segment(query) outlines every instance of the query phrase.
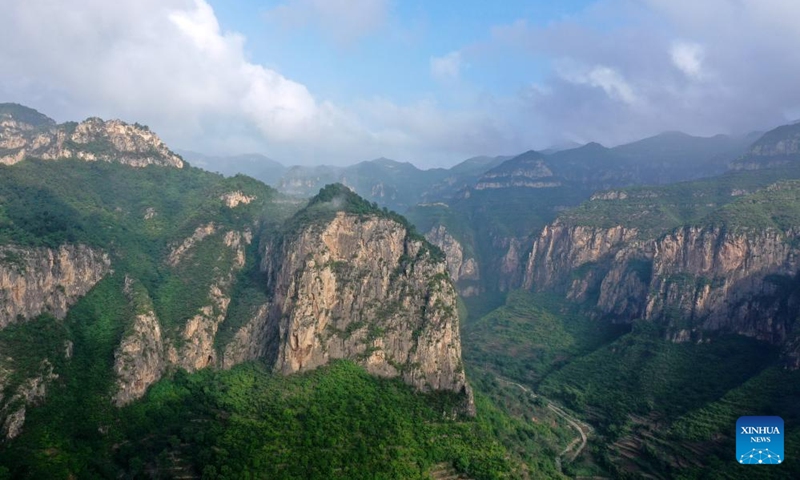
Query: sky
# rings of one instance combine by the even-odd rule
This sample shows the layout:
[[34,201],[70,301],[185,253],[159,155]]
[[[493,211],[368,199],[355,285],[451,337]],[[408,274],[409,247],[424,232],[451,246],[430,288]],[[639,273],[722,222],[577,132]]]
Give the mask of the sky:
[[117,0],[0,0],[0,100],[26,104],[62,122],[97,116],[147,124],[172,147],[218,155],[259,152],[285,164],[350,164],[383,156],[425,167],[449,166],[474,155],[507,155],[564,143],[596,141],[611,146],[675,129],[696,135],[737,134],[766,129],[800,119],[800,26],[800,0],[509,0],[490,2],[483,0]]

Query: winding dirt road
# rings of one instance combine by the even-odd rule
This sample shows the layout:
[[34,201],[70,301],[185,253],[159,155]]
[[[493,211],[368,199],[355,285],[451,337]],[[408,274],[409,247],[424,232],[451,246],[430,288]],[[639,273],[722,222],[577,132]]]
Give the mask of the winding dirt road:
[[560,471],[562,462],[570,463],[578,457],[587,444],[588,436],[592,431],[592,427],[569,414],[545,397],[537,394],[527,387],[518,383],[496,375],[497,379],[507,384],[516,386],[528,394],[533,398],[539,397],[547,401],[547,407],[557,415],[564,419],[566,422],[578,432],[578,436],[572,441],[567,446],[556,458],[556,463]]

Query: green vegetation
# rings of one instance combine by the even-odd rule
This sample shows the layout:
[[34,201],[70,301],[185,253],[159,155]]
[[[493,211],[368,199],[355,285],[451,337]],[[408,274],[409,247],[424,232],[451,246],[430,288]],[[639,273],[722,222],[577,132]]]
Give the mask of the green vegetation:
[[[734,439],[732,433],[736,418],[742,415],[781,415],[787,423],[787,450],[800,447],[800,435],[793,433],[800,425],[800,405],[796,400],[800,394],[800,373],[780,369],[777,348],[743,336],[706,334],[704,342],[673,343],[665,340],[666,333],[661,326],[642,321],[631,326],[609,324],[609,319],[593,318],[592,312],[549,295],[511,292],[504,305],[478,319],[465,322],[462,336],[464,357],[473,383],[486,392],[498,392],[500,378],[507,378],[532,388],[543,401],[558,401],[597,428],[584,454],[564,473],[634,479],[644,474],[668,478],[738,478],[742,473],[731,459]],[[493,402],[512,412],[537,406],[521,407],[507,394],[492,396]],[[783,289],[796,290],[796,278],[778,277],[770,280]],[[787,465],[778,478],[797,478],[800,473],[797,464]]]
[[466,361],[530,385],[536,385],[546,376],[579,355],[588,353],[603,344],[609,342],[628,328],[624,326],[618,327],[591,320],[580,308],[546,294],[533,294],[522,291],[514,291],[508,295],[505,305],[487,314],[479,320],[467,323],[463,328],[463,353]]
[[[243,365],[231,371],[173,372],[149,390],[147,397],[123,409],[114,408],[114,352],[136,315],[153,308],[167,333],[208,304],[208,290],[215,276],[229,272],[234,259],[232,250],[222,244],[225,232],[251,230],[256,240],[246,247],[246,265],[235,274],[227,319],[221,324],[215,346],[220,352],[258,307],[269,301],[258,263],[258,239],[285,233],[283,221],[294,213],[298,203],[277,203],[274,191],[246,177],[226,178],[198,170],[151,167],[135,169],[111,163],[70,161],[48,162],[28,160],[12,167],[0,167],[0,242],[29,247],[56,247],[66,242],[85,243],[110,253],[114,271],[72,307],[64,321],[46,315],[0,330],[1,368],[7,373],[3,395],[11,396],[22,383],[53,370],[44,402],[28,407],[22,435],[0,447],[0,478],[134,478],[179,476],[184,473],[209,478],[423,478],[436,465],[444,464],[473,478],[558,477],[554,457],[570,437],[561,428],[531,421],[523,411],[511,415],[480,393],[476,394],[477,419],[457,417],[463,398],[449,394],[420,394],[400,381],[375,378],[351,363],[341,362],[305,375],[286,377],[271,374],[260,364]],[[361,199],[339,185],[328,187],[291,221],[299,225],[331,213],[333,203],[351,213],[386,217],[405,225],[413,239],[422,239],[402,217]],[[183,254],[192,260],[168,264],[169,254],[200,227],[214,224],[214,231]],[[223,205],[220,195],[237,190],[258,200],[232,209]],[[424,242],[423,251],[442,258],[441,251]],[[5,263],[19,263],[12,250],[4,254]],[[125,277],[133,279],[129,295],[124,294]],[[370,337],[382,332],[370,328]],[[502,396],[490,388],[494,399]]]
[[[734,172],[718,177],[663,186],[629,188],[618,190],[626,198],[608,200],[598,199],[587,202],[560,215],[561,221],[569,225],[581,225],[607,228],[619,225],[639,229],[642,238],[652,238],[682,225],[728,225],[735,227],[762,228],[768,226],[783,228],[797,221],[800,213],[796,182],[781,182],[788,178],[800,178],[800,166],[793,166],[745,172]],[[774,187],[768,186],[780,182]]]
[[474,478],[511,478],[530,470],[550,479],[557,476],[552,459],[554,452],[544,446],[553,434],[551,428],[511,417],[498,410],[483,396],[477,395],[478,419],[451,419],[461,400],[447,393],[420,395],[400,381],[375,378],[350,362],[339,362],[311,373],[286,377],[274,375],[258,364],[242,365],[230,371],[204,371],[191,375],[181,373],[152,387],[145,399],[108,416],[110,405],[83,405],[91,395],[70,400],[71,374],[63,391],[55,392],[43,407],[31,409],[31,422],[21,438],[0,452],[0,461],[14,478],[65,478],[71,474],[80,478],[111,477],[125,471],[125,478],[143,478],[160,471],[159,477],[187,473],[209,478],[373,478],[377,473],[383,478],[426,478],[426,472],[436,463],[444,462]]

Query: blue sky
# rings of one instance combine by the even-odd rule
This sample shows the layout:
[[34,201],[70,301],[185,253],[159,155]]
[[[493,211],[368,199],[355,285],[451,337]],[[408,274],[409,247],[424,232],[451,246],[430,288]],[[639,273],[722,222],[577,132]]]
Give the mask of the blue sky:
[[383,156],[424,166],[448,166],[474,155],[513,154],[561,143],[595,141],[611,146],[674,129],[697,135],[738,134],[770,128],[796,119],[800,113],[800,55],[799,2],[795,0],[607,0],[532,1],[312,0],[231,1],[213,0],[74,0],[70,2],[0,0],[0,99],[30,105],[60,121],[79,120],[92,115],[148,124],[172,147],[212,154],[262,153],[286,164],[348,164]]
[[[449,88],[430,76],[431,57],[440,57],[469,45],[489,40],[493,26],[512,24],[523,19],[532,25],[546,25],[578,14],[593,2],[588,0],[552,1],[526,1],[512,0],[497,2],[470,0],[461,2],[397,1],[389,3],[386,21],[353,40],[337,41],[335,35],[316,25],[281,27],[279,21],[269,21],[269,12],[283,2],[244,1],[230,2],[216,0],[211,2],[224,29],[239,31],[247,37],[247,51],[253,61],[274,67],[290,78],[297,79],[326,98],[341,102],[350,102],[366,96],[386,96],[402,103],[434,96],[447,102]],[[518,50],[510,49],[502,55],[478,59],[460,72],[463,80],[492,94],[500,94],[540,80],[547,70],[547,59],[534,57]]]

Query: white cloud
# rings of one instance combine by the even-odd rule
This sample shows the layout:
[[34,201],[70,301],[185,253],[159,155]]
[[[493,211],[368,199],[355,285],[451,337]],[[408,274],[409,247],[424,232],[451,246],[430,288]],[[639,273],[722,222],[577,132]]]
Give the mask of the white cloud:
[[212,8],[203,0],[150,0],[108,3],[97,0],[84,0],[82,7],[41,0],[31,0],[24,2],[5,2],[3,19],[0,23],[0,62],[5,68],[0,73],[0,92],[19,101],[32,101],[46,113],[51,113],[51,105],[67,102],[62,119],[75,119],[74,115],[98,115],[148,123],[175,145],[232,151],[268,146],[271,152],[295,156],[292,160],[309,161],[316,150],[301,147],[312,142],[324,143],[341,156],[369,135],[356,119],[331,103],[316,99],[305,86],[263,66],[248,61],[244,52],[245,39],[240,35],[222,31]]
[[688,77],[697,80],[701,80],[705,75],[703,69],[703,64],[704,50],[702,46],[696,43],[681,41],[675,41],[670,49],[670,54],[673,64]]
[[441,57],[431,57],[430,62],[430,69],[432,77],[437,81],[445,83],[454,81],[459,79],[463,64],[462,55],[460,51],[455,51]]
[[[472,148],[491,153],[503,142],[495,123],[469,105],[462,111],[444,112],[436,103],[422,102],[400,105],[389,100],[356,102],[350,105],[338,105],[315,96],[305,85],[247,59],[244,36],[222,30],[213,9],[205,0],[143,0],[109,3],[104,0],[83,0],[64,3],[41,0],[12,1],[0,0],[0,97],[32,106],[60,120],[79,120],[91,115],[150,124],[172,147],[195,149],[212,153],[240,153],[258,150],[286,163],[350,163],[383,155],[424,162],[454,161],[464,154],[473,155]],[[357,5],[344,1],[316,4],[322,9]],[[371,26],[370,22],[355,20],[350,25]]]
[[561,77],[567,81],[579,85],[586,85],[599,88],[610,98],[632,106],[640,102],[640,98],[635,92],[633,88],[618,71],[613,68],[603,65],[599,65],[589,68],[577,66],[572,61],[561,61],[561,67],[557,69]]
[[288,0],[266,12],[266,19],[272,24],[291,28],[310,26],[319,28],[341,45],[347,45],[364,36],[374,32],[386,23],[390,9],[390,0]]

